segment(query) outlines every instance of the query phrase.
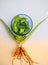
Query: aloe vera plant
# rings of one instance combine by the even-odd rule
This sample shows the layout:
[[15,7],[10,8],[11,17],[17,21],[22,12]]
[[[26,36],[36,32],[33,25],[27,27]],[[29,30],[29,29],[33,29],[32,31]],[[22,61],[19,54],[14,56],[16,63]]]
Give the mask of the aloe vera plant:
[[[11,25],[12,31],[7,24],[0,18],[0,22],[2,22],[2,23],[5,27],[10,36],[17,42],[18,45],[19,43],[19,47],[16,49],[15,50],[13,54],[12,65],[14,65],[14,63],[13,63],[15,59],[15,57],[20,60],[21,63],[21,59],[23,59],[28,63],[30,64],[28,65],[33,65],[33,63],[37,63],[38,64],[37,62],[33,61],[27,53],[26,51],[22,46],[23,43],[30,37],[41,24],[45,21],[48,17],[47,17],[42,20],[31,30],[30,31],[29,23],[26,17],[23,17],[17,16],[13,18],[13,23]],[[21,47],[20,45],[21,43]],[[20,64],[22,65],[22,63]],[[28,31],[29,31],[29,32],[28,33]],[[24,59],[24,57],[25,57],[25,58]]]

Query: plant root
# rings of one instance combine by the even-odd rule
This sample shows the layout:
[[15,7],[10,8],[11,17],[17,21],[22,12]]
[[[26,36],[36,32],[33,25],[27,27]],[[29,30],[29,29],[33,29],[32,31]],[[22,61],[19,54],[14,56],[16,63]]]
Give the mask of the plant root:
[[14,65],[14,62],[15,58],[19,60],[20,60],[20,65],[22,65],[22,60],[20,59],[22,59],[26,62],[30,64],[28,65],[33,65],[34,63],[38,64],[38,62],[34,62],[31,58],[27,53],[25,49],[22,47],[18,47],[14,52],[12,61],[12,65]]

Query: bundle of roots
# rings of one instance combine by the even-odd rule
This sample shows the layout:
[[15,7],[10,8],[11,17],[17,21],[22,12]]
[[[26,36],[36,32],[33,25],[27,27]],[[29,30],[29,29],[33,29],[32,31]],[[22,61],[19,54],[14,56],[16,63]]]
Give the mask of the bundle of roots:
[[34,63],[38,64],[38,63],[33,61],[27,53],[25,49],[22,47],[18,47],[14,52],[13,54],[12,65],[14,65],[14,62],[15,58],[20,60],[20,64],[22,65],[22,63],[21,59],[22,59],[26,62],[30,64],[28,65],[33,65]]

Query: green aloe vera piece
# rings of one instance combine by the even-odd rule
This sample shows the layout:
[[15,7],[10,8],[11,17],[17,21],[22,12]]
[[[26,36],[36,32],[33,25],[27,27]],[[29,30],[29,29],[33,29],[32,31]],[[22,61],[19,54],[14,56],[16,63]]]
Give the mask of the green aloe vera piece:
[[14,22],[12,26],[12,28],[14,32],[18,32],[18,29],[16,25],[18,23]]
[[32,35],[41,24],[45,21],[48,17],[45,18],[38,23],[33,29],[34,30],[30,30],[32,31],[28,34],[28,37],[27,35],[25,40],[24,38],[24,42]]
[[19,21],[21,19],[19,15],[18,15],[15,17],[15,21]]
[[27,20],[27,18],[23,17],[21,18],[21,22],[23,22]]
[[24,33],[24,28],[21,28],[19,32],[20,33]]
[[6,23],[0,18],[0,20],[3,24],[10,35],[14,40],[16,40],[14,35]]

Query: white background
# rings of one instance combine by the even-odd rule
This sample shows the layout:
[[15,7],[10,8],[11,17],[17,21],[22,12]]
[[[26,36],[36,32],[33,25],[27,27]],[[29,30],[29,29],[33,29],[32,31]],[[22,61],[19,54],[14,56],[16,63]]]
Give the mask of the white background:
[[[10,24],[13,17],[18,14],[26,14],[30,16],[32,18],[33,22],[33,26],[34,26],[41,20],[45,17],[48,16],[48,0],[0,0],[0,18],[2,18],[8,25],[10,28]],[[43,24],[42,23],[40,27],[39,25],[39,27],[33,35],[34,36],[30,36],[32,37],[25,43],[27,44],[24,44],[24,46],[29,53],[30,56],[31,55],[35,61],[39,62],[39,65],[48,65],[48,51],[47,53],[48,49],[48,20],[46,20]],[[0,65],[11,65],[11,57],[10,52],[12,52],[15,47],[16,44],[14,43],[17,43],[12,40],[14,39],[11,39],[9,35],[6,34],[8,34],[3,26],[1,22],[0,23]],[[31,49],[32,49],[31,52],[29,52],[30,50]],[[27,45],[28,43],[28,47]],[[31,53],[32,51],[32,55]],[[37,57],[39,58],[36,58]]]

